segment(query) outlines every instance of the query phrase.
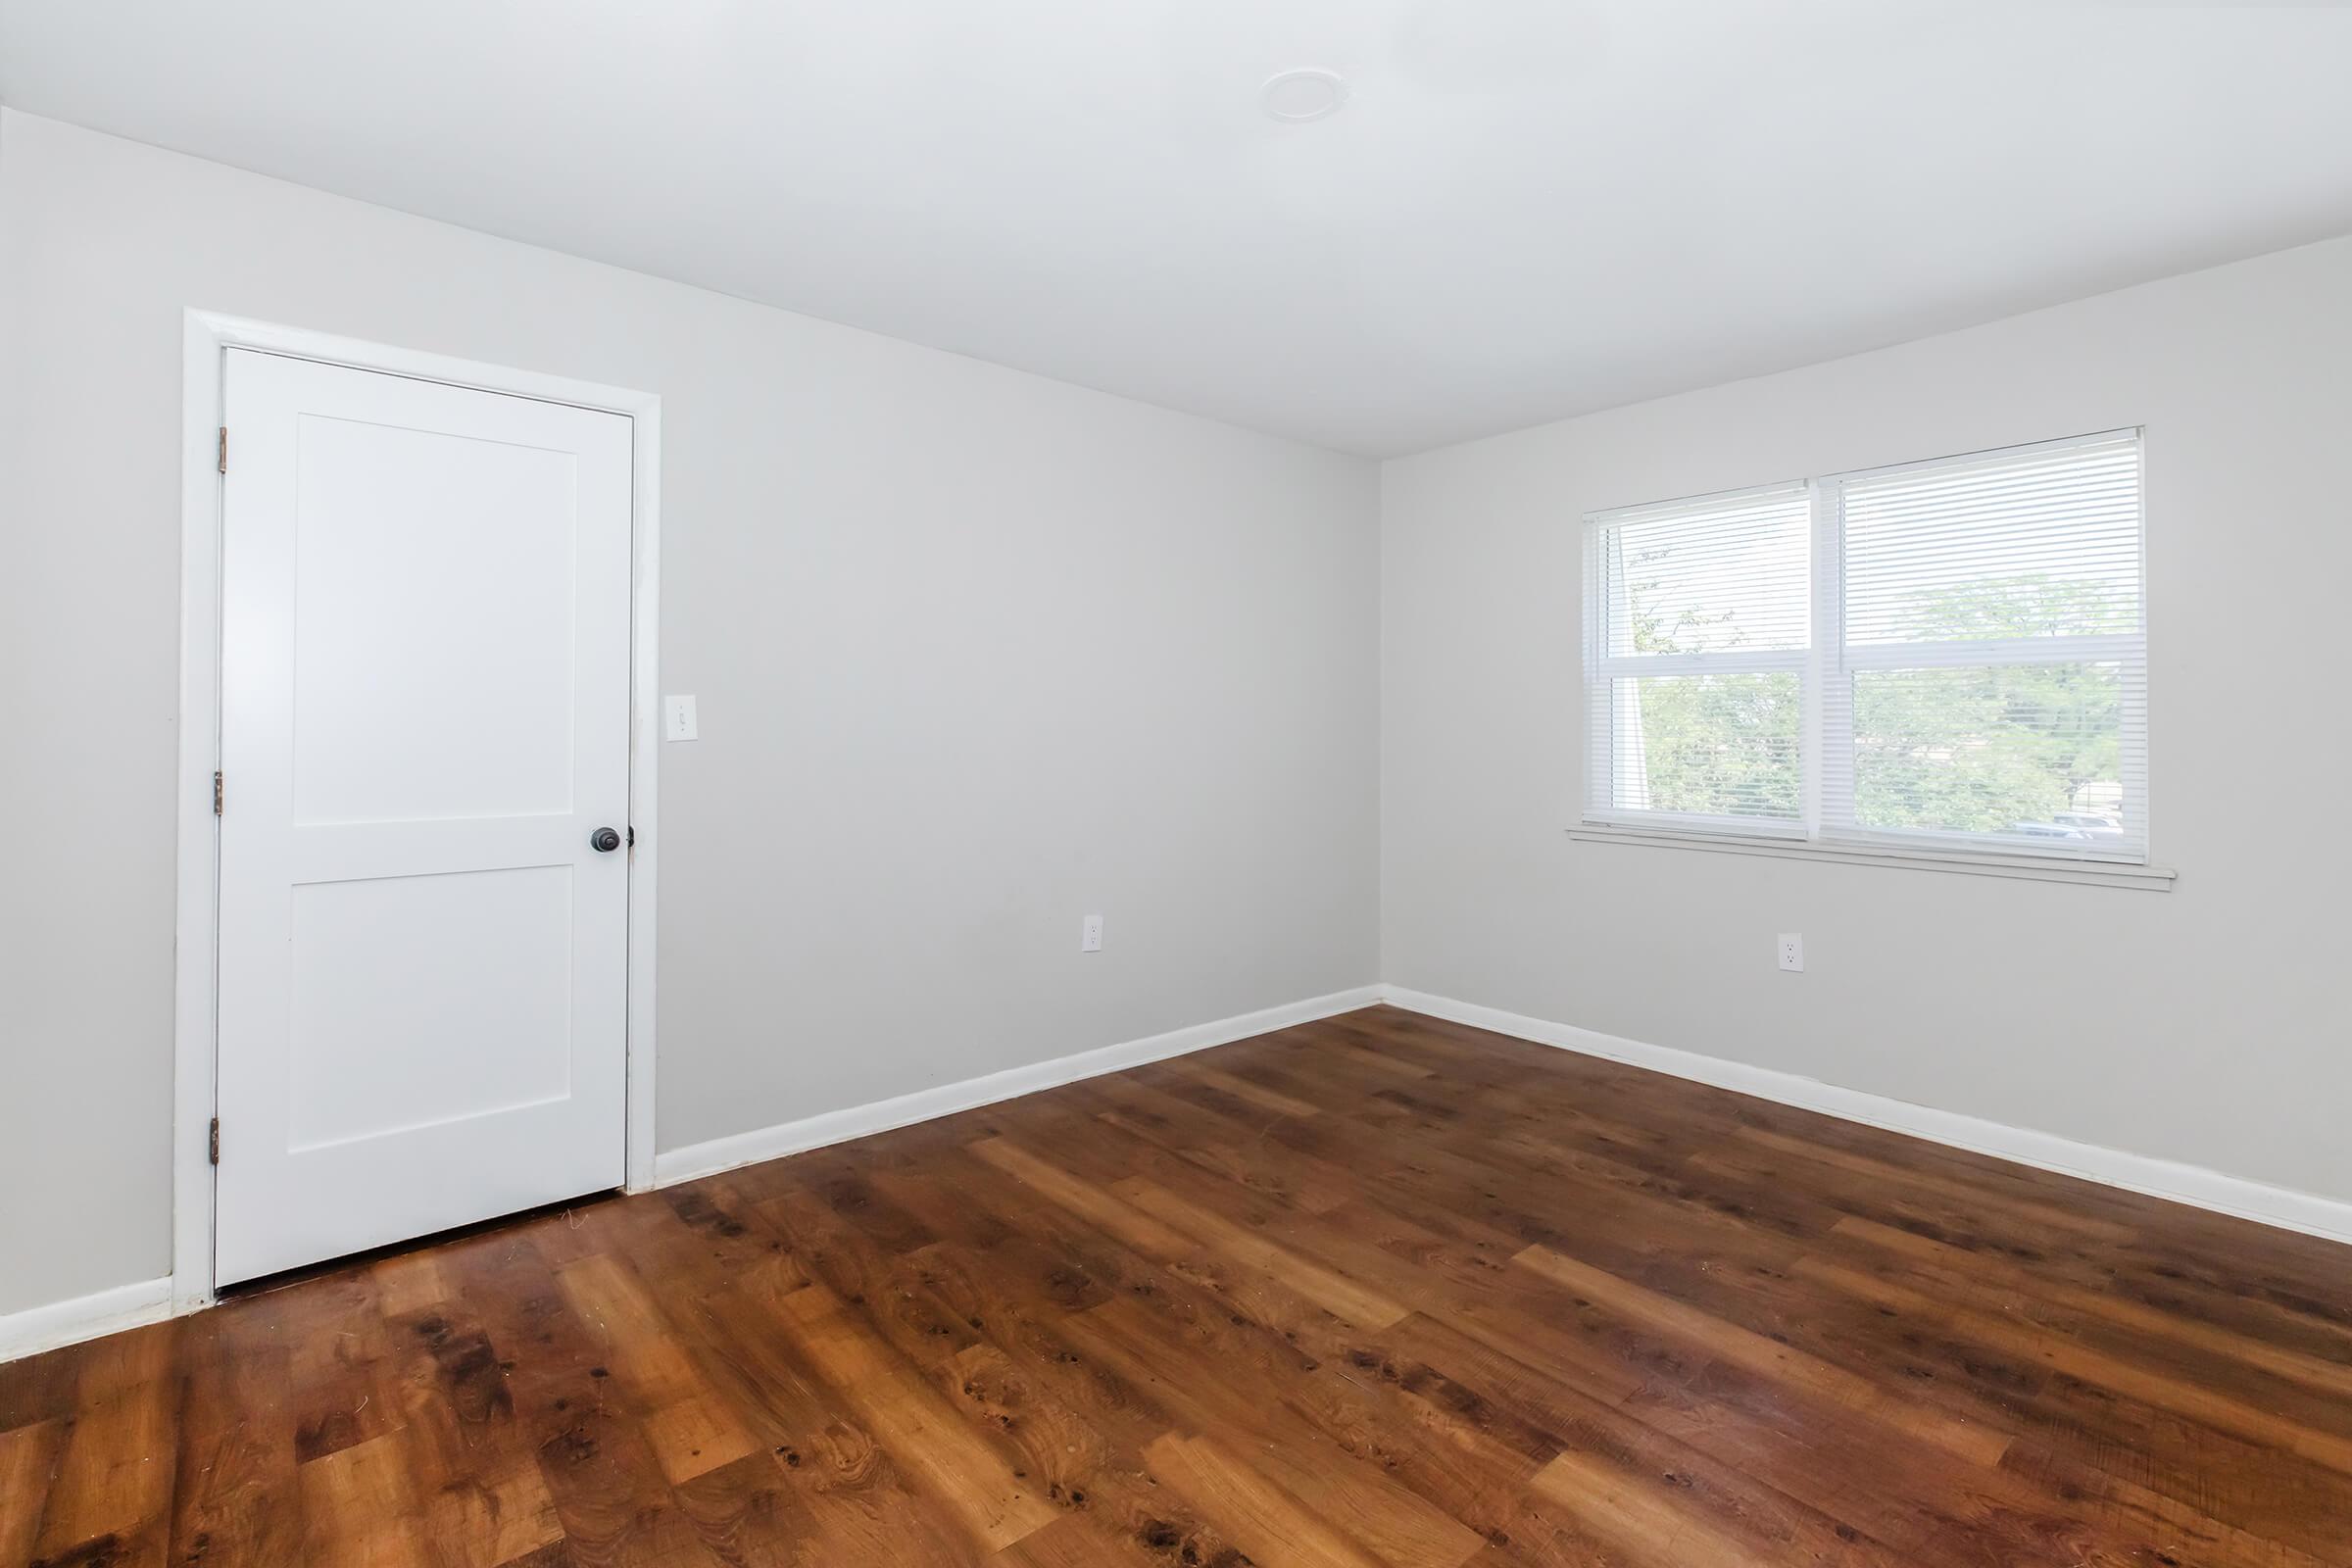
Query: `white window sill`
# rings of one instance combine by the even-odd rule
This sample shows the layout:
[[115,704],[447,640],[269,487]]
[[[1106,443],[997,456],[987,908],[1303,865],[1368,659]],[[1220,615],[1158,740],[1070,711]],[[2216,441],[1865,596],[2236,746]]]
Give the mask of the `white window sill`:
[[1873,846],[1833,846],[1809,841],[1705,832],[1675,831],[1580,823],[1566,830],[1572,841],[1635,845],[1936,871],[2170,892],[2177,874],[2170,868],[2083,860],[2070,858],[1954,853]]

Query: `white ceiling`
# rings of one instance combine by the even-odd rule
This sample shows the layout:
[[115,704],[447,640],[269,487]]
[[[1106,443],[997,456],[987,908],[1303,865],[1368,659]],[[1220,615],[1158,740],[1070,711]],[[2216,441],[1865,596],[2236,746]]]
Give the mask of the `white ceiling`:
[[[2307,7],[1694,0],[0,0],[0,102],[340,193],[1339,449],[1390,455],[1859,350],[2352,229],[2352,10]],[[1281,125],[1258,109],[1262,80],[1297,65],[1342,72],[1351,96],[1331,120]]]

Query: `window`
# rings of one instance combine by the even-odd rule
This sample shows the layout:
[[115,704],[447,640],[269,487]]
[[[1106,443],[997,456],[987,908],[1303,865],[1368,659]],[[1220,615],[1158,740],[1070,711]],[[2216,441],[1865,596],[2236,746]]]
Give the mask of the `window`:
[[1851,850],[2145,863],[2146,730],[2139,433],[2133,430],[1599,514],[1586,519],[1586,666],[1590,726],[1586,821],[1592,825]]

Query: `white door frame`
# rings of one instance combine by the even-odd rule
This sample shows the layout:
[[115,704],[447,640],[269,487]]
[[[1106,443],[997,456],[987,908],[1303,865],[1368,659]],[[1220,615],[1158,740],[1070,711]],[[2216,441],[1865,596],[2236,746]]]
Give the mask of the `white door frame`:
[[657,395],[481,364],[189,309],[184,320],[181,581],[173,1112],[172,1311],[185,1312],[213,1302],[216,1172],[210,1158],[210,1129],[217,1102],[218,819],[214,810],[214,773],[220,765],[220,583],[222,489],[220,466],[225,350],[243,348],[620,414],[632,419],[633,449],[629,822],[636,835],[629,874],[626,1030],[626,1178],[630,1192],[654,1186],[657,808],[659,727],[658,653],[661,398]]

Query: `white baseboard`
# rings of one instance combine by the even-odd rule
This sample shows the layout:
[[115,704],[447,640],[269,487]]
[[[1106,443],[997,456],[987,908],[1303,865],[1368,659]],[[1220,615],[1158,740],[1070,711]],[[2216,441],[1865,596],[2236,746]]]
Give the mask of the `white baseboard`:
[[172,1314],[172,1281],[168,1277],[122,1285],[77,1298],[55,1302],[0,1316],[0,1363],[165,1318]]
[[654,1185],[662,1187],[745,1165],[862,1137],[1372,1005],[1381,1000],[1380,988],[1369,985],[1085,1052],[657,1153]]
[[1896,1100],[1775,1070],[1627,1039],[1385,984],[1380,999],[1397,1007],[1696,1082],[2336,1242],[2352,1244],[2352,1202],[2263,1183],[2159,1157],[2138,1154]]

